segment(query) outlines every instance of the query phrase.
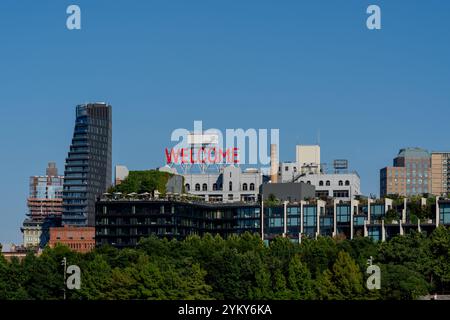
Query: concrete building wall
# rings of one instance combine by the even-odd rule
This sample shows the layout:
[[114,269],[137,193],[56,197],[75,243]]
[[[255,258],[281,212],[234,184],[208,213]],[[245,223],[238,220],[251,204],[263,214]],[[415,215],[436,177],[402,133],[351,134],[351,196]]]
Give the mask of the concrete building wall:
[[166,191],[169,192],[174,193],[181,194],[183,190],[183,177],[179,175],[174,175],[168,179],[166,186]]
[[[349,200],[354,199],[354,197],[361,194],[360,183],[360,177],[356,172],[348,173],[335,173],[329,174],[325,173],[313,174],[309,174],[299,177],[301,173],[299,170],[299,164],[292,162],[282,162],[279,167],[279,181],[285,183],[292,182],[295,178],[297,182],[301,182],[308,183],[316,187],[316,195],[333,197],[345,200]],[[343,196],[341,195],[348,192],[348,196]]]
[[256,201],[258,198],[259,188],[262,183],[262,173],[258,170],[255,169],[242,172],[240,167],[229,166],[224,168],[223,168],[221,172],[213,173],[189,173],[183,174],[186,192],[203,197],[207,201],[231,202],[248,201]]
[[320,171],[320,165],[321,161],[320,152],[320,146],[318,145],[297,145],[296,148],[296,159],[297,165],[298,163],[300,167],[308,166],[312,166],[317,168],[314,173],[319,173]]
[[261,188],[262,190],[262,195],[264,200],[268,200],[271,195],[278,199],[282,201],[298,202],[315,197],[315,187],[304,183],[270,183],[266,184],[263,184]]
[[346,201],[354,199],[356,196],[361,194],[360,185],[360,176],[356,173],[340,173],[336,174],[316,174],[308,175],[301,177],[298,181],[313,185],[316,189],[316,196],[326,196],[335,198],[341,200],[346,200]]

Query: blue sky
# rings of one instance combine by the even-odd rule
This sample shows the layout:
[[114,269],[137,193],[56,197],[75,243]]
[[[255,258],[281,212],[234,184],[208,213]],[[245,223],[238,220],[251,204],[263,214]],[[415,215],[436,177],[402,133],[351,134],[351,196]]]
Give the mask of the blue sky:
[[[425,1],[331,0],[327,1],[199,0],[144,1],[60,0],[1,0],[0,8],[0,136],[2,179],[0,186],[0,242],[21,242],[19,229],[27,211],[28,176],[44,174],[47,161],[56,161],[62,173],[73,129],[75,104],[93,101],[107,101],[113,105],[113,161],[135,169],[154,168],[164,163],[164,147],[170,146],[170,134],[175,127],[192,128],[194,120],[202,120],[205,128],[280,128],[280,159],[295,160],[295,143],[314,144],[319,130],[323,161],[330,163],[335,158],[349,158],[351,168],[360,172],[363,193],[378,193],[378,174],[380,168],[391,163],[399,148],[416,145],[431,150],[449,150],[450,82],[450,2],[438,0]],[[82,12],[82,31],[66,30],[66,7],[71,4],[80,5]],[[365,27],[368,4],[378,4],[382,11],[382,31],[370,31]]]

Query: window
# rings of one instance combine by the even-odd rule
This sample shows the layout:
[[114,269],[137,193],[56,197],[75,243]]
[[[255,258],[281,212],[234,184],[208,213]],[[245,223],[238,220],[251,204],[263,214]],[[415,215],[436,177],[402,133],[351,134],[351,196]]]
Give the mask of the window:
[[195,186],[195,191],[200,191],[200,184],[197,183]]
[[450,206],[447,204],[442,204],[440,208],[439,209],[439,213],[440,223],[445,224],[446,224],[450,223]]
[[248,190],[248,186],[247,183],[243,183],[242,189],[244,190],[242,191],[247,191]]
[[285,166],[285,171],[289,171],[289,167],[287,166]]
[[339,186],[343,186],[343,182],[341,179],[338,183]]
[[323,181],[319,181],[319,186],[323,186],[324,182]]
[[348,198],[349,196],[349,191],[347,190],[334,190],[333,193],[333,197],[336,198]]
[[329,194],[328,190],[316,190],[315,194],[317,198],[318,197],[319,198],[324,197],[328,197],[329,195]]
[[205,182],[202,186],[202,191],[207,191],[208,187],[207,189],[207,185]]
[[190,184],[186,184],[185,187],[186,191],[190,191]]
[[217,183],[214,183],[213,185],[213,189],[214,191],[218,190],[218,186]]
[[233,195],[231,194],[228,195],[228,200],[233,200]]
[[255,185],[256,184],[252,183],[250,185],[250,190],[253,191],[255,190]]
[[311,181],[307,181],[307,184],[311,184]]
[[350,206],[346,205],[339,205],[337,206],[336,207],[336,213],[337,223],[346,223],[350,222],[351,209]]
[[330,186],[330,181],[326,181],[326,186]]
[[346,180],[345,183],[346,186],[349,186],[350,185],[350,181],[348,180]]
[[229,185],[229,191],[232,191],[233,187],[232,188],[232,183],[230,180]]

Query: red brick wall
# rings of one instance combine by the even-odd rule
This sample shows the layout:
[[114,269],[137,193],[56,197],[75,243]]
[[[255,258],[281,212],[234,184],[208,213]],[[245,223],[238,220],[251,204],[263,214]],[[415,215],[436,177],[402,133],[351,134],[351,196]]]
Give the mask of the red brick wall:
[[67,246],[73,250],[78,252],[85,253],[91,251],[95,246],[95,227],[79,227],[65,226],[60,228],[50,228],[50,239],[49,243],[50,247],[54,247],[57,243],[62,244]]

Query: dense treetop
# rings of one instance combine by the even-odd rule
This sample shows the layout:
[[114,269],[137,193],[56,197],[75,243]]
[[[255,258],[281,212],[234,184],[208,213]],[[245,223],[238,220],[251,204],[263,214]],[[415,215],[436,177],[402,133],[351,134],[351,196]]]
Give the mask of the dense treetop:
[[166,194],[166,185],[169,179],[173,174],[156,170],[146,170],[142,171],[130,171],[128,177],[118,185],[110,188],[108,191],[111,193],[120,192],[124,194],[137,193],[146,193],[144,192],[152,193],[156,190],[162,194]]
[[[31,253],[22,261],[14,259],[9,263],[0,255],[0,299],[61,299],[63,295],[63,269],[61,261],[65,256],[69,264],[77,264],[81,269],[81,290],[67,292],[69,299],[287,299],[414,299],[427,293],[450,292],[450,231],[444,227],[440,227],[427,237],[420,233],[398,236],[387,242],[373,242],[368,238],[361,237],[350,240],[321,237],[316,240],[304,239],[300,245],[283,238],[277,238],[266,247],[258,235],[245,234],[224,239],[209,235],[202,237],[192,236],[183,241],[160,239],[152,237],[141,240],[137,248],[120,250],[109,246],[100,247],[87,254],[76,253],[63,246],[48,248],[37,258]],[[366,290],[367,261],[372,255],[373,263],[381,267],[381,290]]]

